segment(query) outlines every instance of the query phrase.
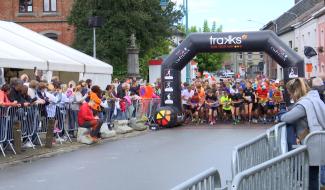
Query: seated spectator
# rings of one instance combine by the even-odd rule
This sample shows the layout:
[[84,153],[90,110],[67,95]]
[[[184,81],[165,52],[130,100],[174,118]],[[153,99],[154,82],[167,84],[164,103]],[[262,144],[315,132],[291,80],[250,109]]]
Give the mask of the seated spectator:
[[0,92],[0,106],[17,106],[18,104],[18,102],[16,101],[12,101],[14,102],[10,101],[10,98],[9,100],[8,96],[10,92],[10,86],[8,84],[4,84],[1,89]]
[[99,133],[103,122],[100,120],[98,116],[94,116],[94,115],[91,108],[93,107],[95,103],[94,102],[90,100],[87,104],[87,102],[85,102],[81,105],[80,110],[78,114],[78,123],[81,128],[85,128],[90,129],[90,136],[93,141],[96,142],[98,141],[97,137]]

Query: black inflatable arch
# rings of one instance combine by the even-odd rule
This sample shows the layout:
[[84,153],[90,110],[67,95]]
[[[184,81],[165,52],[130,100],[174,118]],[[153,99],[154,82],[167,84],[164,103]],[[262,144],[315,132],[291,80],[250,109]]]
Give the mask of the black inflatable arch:
[[304,76],[304,60],[299,56],[290,48],[278,38],[274,32],[270,31],[260,31],[256,32],[247,32],[225,33],[195,33],[188,36],[172,53],[163,63],[161,69],[162,92],[161,97],[161,106],[156,115],[156,119],[159,125],[166,126],[173,126],[182,120],[180,116],[182,112],[181,95],[181,71],[186,65],[197,53],[204,52],[254,52],[263,51],[267,53],[283,67],[284,81],[289,80],[289,71],[294,71],[295,73],[290,77],[296,77],[297,74],[300,78]]

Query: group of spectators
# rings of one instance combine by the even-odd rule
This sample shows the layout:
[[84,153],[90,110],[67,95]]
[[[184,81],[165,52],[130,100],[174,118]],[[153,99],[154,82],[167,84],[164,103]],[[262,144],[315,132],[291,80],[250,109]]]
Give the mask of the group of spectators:
[[[217,121],[227,121],[231,122],[235,125],[241,122],[264,123],[271,123],[276,122],[280,119],[276,115],[282,110],[286,110],[286,106],[284,98],[285,91],[285,86],[284,81],[276,80],[272,80],[262,76],[257,76],[256,78],[248,79],[233,79],[231,78],[221,79],[217,81],[209,79],[195,79],[191,84],[183,83],[182,98],[183,109],[185,114],[185,123],[206,123],[213,125],[217,123]],[[311,87],[317,89],[320,93],[322,99],[324,99],[325,88],[323,80],[320,78],[311,78],[309,81]]]
[[[115,117],[121,119],[126,119],[122,113],[125,112],[128,105],[132,104],[132,100],[136,100],[142,98],[148,99],[153,98],[159,98],[159,91],[150,84],[144,85],[140,85],[136,79],[128,79],[120,81],[116,79],[103,90],[98,86],[93,84],[91,79],[83,80],[77,82],[71,81],[67,84],[62,83],[58,77],[53,77],[50,82],[42,80],[30,80],[26,74],[22,74],[20,78],[12,78],[9,83],[3,84],[0,91],[0,107],[23,107],[37,105],[42,118],[56,118],[54,132],[60,131],[58,118],[59,107],[63,107],[68,105],[68,118],[67,122],[68,128],[72,129],[77,126],[91,129],[90,135],[94,142],[100,136],[99,131],[106,117]],[[65,134],[61,127],[61,135],[66,139],[67,135],[73,134]],[[110,112],[104,112],[108,110]]]

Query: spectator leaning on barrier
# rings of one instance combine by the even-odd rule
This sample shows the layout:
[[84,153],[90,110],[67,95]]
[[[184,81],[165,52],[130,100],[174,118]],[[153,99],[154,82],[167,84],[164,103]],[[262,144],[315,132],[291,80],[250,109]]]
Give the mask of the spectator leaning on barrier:
[[[300,143],[307,136],[309,132],[319,131],[325,129],[325,104],[320,100],[319,93],[315,90],[310,90],[309,86],[305,80],[301,78],[297,78],[290,81],[286,85],[288,92],[295,103],[290,111],[286,113],[281,116],[281,120],[291,125],[296,134],[297,143]],[[309,190],[314,190],[319,189],[319,166],[310,166],[309,171]],[[288,133],[288,137],[294,135],[294,131],[290,133]]]
[[22,74],[20,78],[20,80],[22,80],[24,85],[29,86],[29,78],[27,74]]
[[23,81],[18,79],[13,79],[11,82],[10,86],[11,86],[10,92],[8,97],[11,102],[17,101],[18,103],[19,104],[23,106],[28,106],[29,104],[30,103],[26,101],[22,95]]
[[90,129],[90,136],[93,141],[96,142],[98,141],[97,137],[99,132],[102,125],[102,121],[100,120],[98,116],[94,116],[94,115],[91,108],[93,107],[95,103],[91,100],[88,102],[89,103],[85,102],[81,105],[80,110],[78,116],[78,121],[79,127],[83,128],[87,128]]
[[28,93],[28,94],[30,97],[30,98],[34,99],[32,98],[36,98],[38,97],[37,94],[37,89],[39,84],[40,83],[35,80],[31,80],[29,84]]
[[96,85],[94,86],[92,86],[91,91],[89,95],[90,101],[94,101],[93,102],[92,106],[91,106],[95,115],[97,115],[102,111],[101,108],[101,102],[102,104],[101,97],[101,92],[102,94],[100,87]]
[[10,92],[10,86],[8,84],[4,84],[1,88],[0,93],[0,106],[17,106],[18,104],[18,102],[16,101],[12,101],[14,102],[10,101],[10,98],[9,100],[8,96]]
[[90,92],[93,85],[92,80],[90,79],[88,79],[84,82],[86,82],[86,86],[88,90],[88,92]]

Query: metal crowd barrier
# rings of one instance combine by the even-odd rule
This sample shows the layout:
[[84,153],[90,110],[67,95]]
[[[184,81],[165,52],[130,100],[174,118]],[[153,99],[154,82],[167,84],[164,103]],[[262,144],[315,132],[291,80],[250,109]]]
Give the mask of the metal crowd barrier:
[[296,149],[276,157],[263,163],[241,172],[237,174],[233,180],[231,188],[233,190],[244,190],[248,189],[252,190],[256,189],[275,190],[309,190],[309,166],[321,166],[325,165],[325,131],[311,132],[303,141],[303,145],[299,145]]
[[307,135],[303,142],[303,144],[307,146],[308,150],[310,166],[324,166],[325,164],[325,131],[319,131],[317,132],[313,132]]
[[[321,131],[310,133],[305,139],[302,145],[297,146],[297,148],[289,152],[285,152],[278,155],[274,154],[275,157],[255,165],[237,173],[233,178],[231,186],[228,187],[229,190],[292,190],[300,189],[298,190],[308,190],[310,185],[309,176],[309,166],[321,166],[325,165],[325,131]],[[203,179],[211,175],[207,172],[205,172],[197,176],[176,187],[182,187],[178,189],[197,189],[191,184],[198,184],[198,178]],[[268,133],[269,135],[275,134],[279,135],[276,128],[272,128]],[[209,189],[214,189],[217,187],[213,187]],[[281,124],[278,127],[285,125]],[[192,182],[195,178],[195,183]],[[207,189],[199,186],[202,189]],[[256,139],[262,139],[260,137]],[[254,142],[256,141],[249,141]],[[250,144],[252,143],[245,143]]]
[[[14,139],[13,136],[13,125],[15,121],[19,121],[21,125],[22,141],[25,142],[29,141],[32,145],[33,145],[33,136],[36,135],[36,130],[38,123],[39,117],[37,109],[37,106],[28,106],[26,107],[0,107],[0,148],[3,155],[4,157],[5,155],[4,150],[5,150],[9,147],[11,148],[14,154],[16,154],[12,143]],[[35,150],[35,145],[31,147]]]
[[251,140],[236,147],[233,152],[232,159],[232,173],[233,177],[238,173],[245,170],[255,166],[280,155],[287,152],[286,131],[286,123],[280,123],[267,130],[267,132]]
[[135,116],[138,120],[142,120],[151,123],[153,123],[155,119],[154,116],[157,109],[160,108],[160,104],[161,100],[160,98],[154,98],[152,99],[143,99],[137,100],[134,104],[136,113]]
[[220,177],[218,170],[214,168],[211,168],[207,170],[188,180],[180,184],[173,188],[171,189],[174,190],[216,190],[219,188],[221,188],[221,184]]
[[[38,106],[38,110],[40,117],[38,124],[39,123],[37,131],[37,133],[46,133],[47,131],[47,127],[48,121],[49,119],[53,119],[55,120],[54,133],[59,140],[59,141],[61,145],[63,140],[61,137],[62,133],[64,132],[70,142],[72,142],[69,133],[70,130],[66,126],[68,125],[67,121],[70,121],[70,118],[67,118],[68,112],[69,114],[71,104],[67,103],[64,104],[60,103],[59,104],[39,105]],[[38,137],[41,145],[42,145],[40,138]],[[72,129],[76,131],[76,128]]]
[[[69,133],[78,130],[78,125],[77,120],[78,110],[73,110],[70,103],[60,104],[36,105],[25,107],[0,107],[0,150],[5,157],[5,151],[9,146],[15,154],[12,142],[13,140],[13,124],[15,119],[21,122],[22,138],[24,142],[30,141],[34,145],[36,139],[42,147],[43,146],[40,136],[41,133],[46,133],[47,131],[48,119],[55,119],[55,127],[54,133],[62,145],[62,133],[65,133],[69,141],[72,142]],[[160,99],[142,99],[138,100],[134,100],[131,104],[128,104],[124,115],[126,120],[134,117],[141,119],[145,117],[147,122],[154,122],[154,114],[160,105]],[[103,110],[103,121],[110,124],[119,117],[113,114],[114,108],[110,107]]]
[[304,145],[294,150],[284,154],[248,169],[237,174],[233,180],[231,187],[232,190],[293,190],[308,190],[309,176],[309,166],[307,146]]
[[6,124],[8,116],[8,108],[10,107],[0,107],[0,149],[4,157],[5,155],[4,148],[5,150],[4,146],[7,140],[7,130],[8,132],[7,128],[8,128]]
[[116,120],[121,119],[126,119],[137,118],[137,120],[141,120],[147,122],[154,122],[154,115],[156,111],[160,106],[160,100],[161,99],[157,98],[155,99],[142,99],[134,100],[130,103],[132,104],[127,104],[125,113],[120,111],[121,110],[115,110],[114,105],[119,102],[112,102],[112,101],[108,103],[109,105],[108,107],[104,109],[104,123],[111,124]]

